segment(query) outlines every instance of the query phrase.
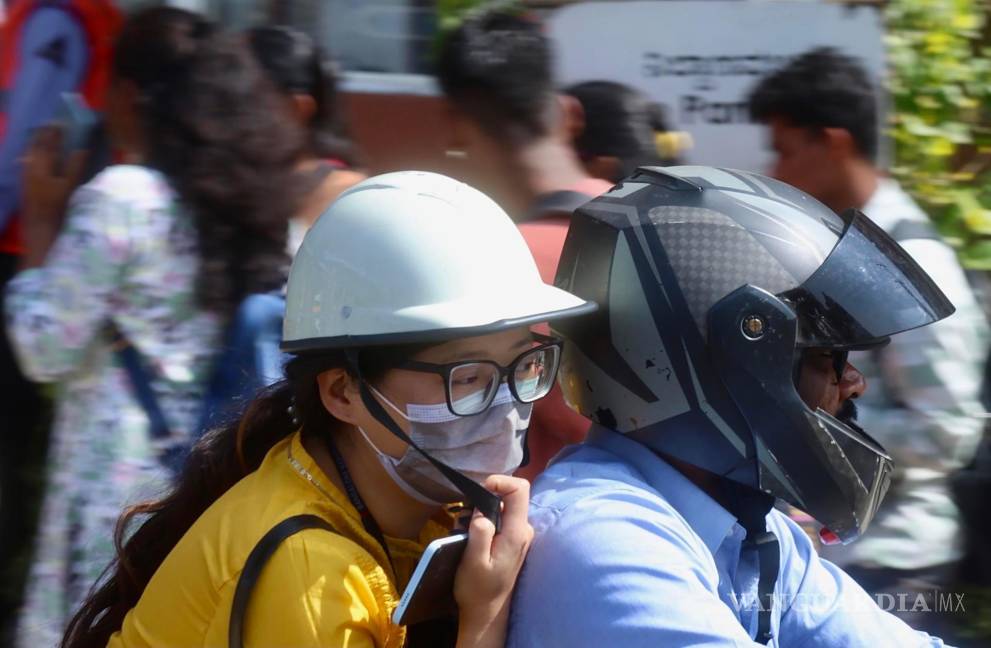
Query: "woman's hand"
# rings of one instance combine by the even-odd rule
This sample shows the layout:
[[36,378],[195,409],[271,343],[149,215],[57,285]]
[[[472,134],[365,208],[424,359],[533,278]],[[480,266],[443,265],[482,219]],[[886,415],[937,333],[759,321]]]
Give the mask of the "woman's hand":
[[58,126],[49,126],[38,130],[27,152],[23,158],[22,224],[25,253],[22,259],[22,268],[41,266],[61,228],[70,196],[80,182],[84,174],[87,152],[82,150],[72,152],[67,160],[62,160],[62,132]]
[[486,488],[502,498],[501,530],[497,535],[492,522],[476,511],[470,523],[468,543],[455,578],[454,595],[459,607],[459,627],[458,648],[502,647],[505,643],[511,597],[515,583],[534,534],[527,519],[530,484],[524,479],[494,474],[483,483]]

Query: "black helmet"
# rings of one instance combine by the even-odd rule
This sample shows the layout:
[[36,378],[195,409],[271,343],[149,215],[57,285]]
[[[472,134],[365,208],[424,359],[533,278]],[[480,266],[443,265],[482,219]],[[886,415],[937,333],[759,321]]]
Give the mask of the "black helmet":
[[809,513],[847,542],[858,536],[869,523],[888,487],[892,462],[883,448],[857,426],[805,405],[796,388],[802,348],[861,349],[884,345],[890,335],[941,320],[954,312],[951,303],[919,267],[888,235],[854,209],[840,216],[806,194],[786,184],[755,174],[705,167],[687,167],[643,168],[575,212],[558,270],[556,285],[601,306],[596,315],[554,325],[558,332],[568,338],[560,378],[567,400],[577,411],[666,455],[787,501]]

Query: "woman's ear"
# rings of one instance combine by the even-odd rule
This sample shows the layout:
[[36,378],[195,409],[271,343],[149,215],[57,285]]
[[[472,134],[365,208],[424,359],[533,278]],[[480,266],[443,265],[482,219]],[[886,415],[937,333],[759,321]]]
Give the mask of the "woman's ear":
[[361,406],[360,397],[356,382],[345,368],[334,368],[321,373],[317,378],[319,392],[322,404],[329,413],[336,419],[345,423],[354,424],[357,419],[358,411]]
[[317,106],[316,101],[313,96],[303,93],[295,93],[291,95],[293,108],[299,120],[299,123],[306,127],[313,119],[317,111]]
[[580,102],[575,98],[566,94],[559,94],[557,97],[558,108],[562,116],[561,123],[563,135],[569,143],[575,142],[584,132],[586,124],[585,112]]
[[596,156],[581,160],[586,169],[591,176],[613,182],[618,182],[622,177],[620,170],[621,168],[621,161],[616,156]]

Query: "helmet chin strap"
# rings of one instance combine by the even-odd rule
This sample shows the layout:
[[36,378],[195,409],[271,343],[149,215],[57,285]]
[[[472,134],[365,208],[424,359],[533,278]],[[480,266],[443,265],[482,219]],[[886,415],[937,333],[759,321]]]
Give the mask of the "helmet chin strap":
[[500,529],[500,520],[501,500],[479,484],[423,451],[401,428],[372,394],[361,371],[358,351],[351,349],[346,352],[348,360],[358,379],[360,396],[364,405],[376,420],[386,427],[390,432],[413,448],[424,457],[465,496],[466,502],[479,511],[494,524],[497,533]]
[[778,538],[767,526],[766,518],[776,499],[771,495],[726,479],[720,479],[719,483],[720,504],[735,516],[747,534],[742,546],[744,550],[756,552],[758,567],[758,625],[755,641],[762,644],[768,644],[773,637],[771,622],[774,603],[774,591],[780,568],[780,550]]

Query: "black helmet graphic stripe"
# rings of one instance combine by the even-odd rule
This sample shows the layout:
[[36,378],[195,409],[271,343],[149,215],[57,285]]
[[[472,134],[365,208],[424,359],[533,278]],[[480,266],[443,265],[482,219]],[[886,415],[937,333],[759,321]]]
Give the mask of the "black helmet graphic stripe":
[[[627,390],[628,396],[622,419],[610,408],[599,408],[592,412],[596,420],[610,427],[631,431],[641,427],[650,415],[657,417],[660,412],[692,418],[702,417],[722,432],[727,450],[736,456],[723,467],[730,472],[747,456],[753,456],[753,445],[734,431],[743,423],[735,409],[708,376],[694,368],[692,358],[702,347],[703,341],[693,320],[676,314],[685,312],[685,298],[679,291],[665,292],[667,286],[677,286],[663,248],[648,217],[627,205],[602,203],[594,219],[575,220],[570,235],[588,243],[580,246],[566,246],[560,267],[582,268],[574,277],[559,275],[558,280],[571,285],[571,290],[584,295],[598,295],[601,306],[610,301],[622,308],[641,301],[645,316],[636,322],[640,327],[635,334],[622,335],[611,325],[607,308],[590,317],[582,327],[565,322],[555,325],[555,330],[572,339],[572,347],[580,348],[588,363],[607,375],[616,390]],[[660,322],[670,323],[682,319],[682,327],[660,326]],[[658,403],[658,389],[664,392],[663,402]],[[634,367],[632,356],[639,358]]]

